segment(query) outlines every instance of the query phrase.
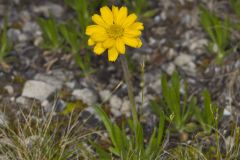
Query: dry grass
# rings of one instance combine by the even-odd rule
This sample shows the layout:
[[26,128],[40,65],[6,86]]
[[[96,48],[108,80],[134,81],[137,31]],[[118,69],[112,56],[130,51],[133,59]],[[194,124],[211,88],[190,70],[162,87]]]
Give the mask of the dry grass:
[[10,122],[6,124],[0,128],[0,152],[4,157],[4,159],[19,160],[55,160],[78,159],[94,159],[93,154],[91,154],[91,150],[86,142],[87,137],[91,135],[94,132],[87,131],[83,128],[83,124],[80,124],[79,119],[80,114],[72,113],[67,116],[58,115],[52,110],[50,113],[38,112],[38,114],[34,114],[33,107],[27,114],[21,109],[19,114],[21,118],[17,118],[14,123]]

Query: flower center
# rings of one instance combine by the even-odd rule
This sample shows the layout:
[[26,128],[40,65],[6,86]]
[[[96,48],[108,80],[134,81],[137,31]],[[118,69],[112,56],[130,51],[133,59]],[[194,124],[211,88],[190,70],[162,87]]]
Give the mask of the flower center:
[[121,37],[123,34],[124,30],[120,25],[115,24],[111,25],[107,30],[107,33],[110,38],[114,38],[115,39]]

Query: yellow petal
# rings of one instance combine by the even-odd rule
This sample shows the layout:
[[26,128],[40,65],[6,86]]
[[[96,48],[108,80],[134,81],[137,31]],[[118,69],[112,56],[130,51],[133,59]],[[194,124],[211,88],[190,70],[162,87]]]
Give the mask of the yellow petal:
[[102,19],[104,20],[106,24],[111,25],[113,24],[113,16],[112,11],[108,8],[110,7],[105,6],[100,9]]
[[138,38],[123,37],[124,41],[125,44],[129,46],[134,48],[138,48],[141,47],[141,40]]
[[136,14],[130,14],[126,19],[123,24],[122,27],[127,27],[131,25],[135,22],[137,18]]
[[98,54],[96,55],[101,55],[105,50],[106,49],[102,47],[102,43],[97,43],[95,47],[94,48],[94,53]]
[[144,28],[143,23],[139,22],[134,22],[136,23],[131,24],[128,28],[132,30],[143,30]]
[[93,22],[104,27],[106,26],[106,24],[100,15],[96,14],[95,13],[92,17]]
[[138,43],[137,48],[140,48],[142,46],[142,42],[141,39],[138,38]]
[[126,7],[121,7],[118,13],[118,15],[115,23],[120,25],[126,20],[128,12]]
[[92,35],[94,33],[105,33],[106,31],[104,28],[98,25],[91,25],[87,27],[86,30],[86,34],[88,35]]
[[106,40],[108,37],[106,33],[95,33],[91,35],[91,37],[94,41],[98,42],[102,42]]
[[112,62],[115,62],[118,57],[118,52],[116,48],[114,47],[112,47],[112,48],[108,50],[108,60]]
[[122,38],[118,38],[116,41],[116,45],[117,51],[121,53],[122,54],[126,53],[125,52],[125,46],[124,42]]
[[135,30],[125,29],[124,34],[124,36],[129,37],[137,37],[141,35],[141,31],[137,30]]
[[88,40],[88,44],[89,46],[93,46],[95,43],[90,37]]
[[103,47],[107,48],[111,48],[115,43],[115,40],[113,38],[110,38],[106,39],[103,43]]
[[112,6],[112,10],[114,23],[116,23],[118,14],[119,12],[119,8],[115,6]]

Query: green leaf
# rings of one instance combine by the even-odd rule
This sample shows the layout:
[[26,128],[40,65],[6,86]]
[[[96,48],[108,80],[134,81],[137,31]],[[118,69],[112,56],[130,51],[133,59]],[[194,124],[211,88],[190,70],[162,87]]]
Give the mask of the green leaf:
[[7,32],[7,25],[8,21],[7,17],[4,17],[4,23],[3,28],[0,35],[1,36],[0,39],[0,61],[3,61],[4,57],[8,54],[7,53],[11,51],[13,47],[13,45],[12,41],[8,39]]
[[230,0],[230,4],[231,6],[234,10],[236,14],[240,17],[240,1],[238,0]]
[[144,18],[150,18],[157,14],[157,11],[158,13],[159,9],[153,9],[148,11],[147,11],[141,16]]
[[56,21],[52,18],[47,19],[39,18],[38,17],[37,21],[41,28],[43,33],[44,42],[43,47],[44,47],[48,49],[56,50],[61,48],[62,47],[63,41],[60,35],[58,25]]
[[100,160],[112,160],[112,156],[101,147],[103,146],[100,146],[97,144],[93,142],[91,143],[94,148],[96,149],[96,153],[98,154]]

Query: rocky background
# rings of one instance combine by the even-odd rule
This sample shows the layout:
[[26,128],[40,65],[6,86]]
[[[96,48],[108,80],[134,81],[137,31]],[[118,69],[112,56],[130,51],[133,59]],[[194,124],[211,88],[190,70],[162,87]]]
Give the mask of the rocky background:
[[[0,65],[0,105],[2,109],[0,123],[8,120],[9,113],[5,112],[6,108],[13,114],[18,114],[18,108],[30,108],[35,104],[47,112],[53,110],[57,113],[64,111],[71,104],[76,104],[82,112],[83,117],[93,113],[92,107],[96,104],[103,104],[104,108],[115,120],[125,116],[130,117],[130,111],[126,85],[123,81],[123,75],[120,62],[112,63],[108,62],[105,56],[101,56],[91,55],[91,64],[95,72],[87,77],[82,76],[82,72],[76,64],[71,54],[65,53],[52,53],[39,47],[43,39],[41,29],[36,21],[36,17],[49,17],[50,15],[60,21],[68,18],[68,16],[74,16],[69,8],[65,5],[63,1],[53,0],[0,0],[0,24],[3,25],[3,16],[9,15],[7,36],[14,42],[14,49],[6,56],[5,63]],[[131,65],[132,77],[135,93],[135,99],[139,109],[143,116],[142,121],[152,125],[156,124],[150,122],[154,121],[149,106],[150,101],[161,97],[161,85],[160,76],[164,73],[170,76],[174,71],[178,71],[183,79],[187,81],[189,85],[189,91],[191,95],[198,95],[205,88],[209,89],[214,101],[218,102],[220,107],[225,109],[224,116],[239,116],[240,112],[240,51],[238,47],[225,59],[222,65],[215,64],[214,59],[214,55],[209,53],[205,46],[208,44],[208,37],[199,23],[199,14],[198,7],[202,4],[221,15],[233,15],[232,11],[230,10],[226,0],[213,1],[203,0],[158,0],[150,2],[151,7],[158,10],[156,14],[151,18],[144,20],[145,30],[142,38],[144,46],[139,49],[128,49],[127,55]],[[145,63],[144,73],[141,72],[141,63]],[[236,34],[234,38],[240,38],[240,35]],[[142,95],[144,95],[144,102],[142,102]]]

